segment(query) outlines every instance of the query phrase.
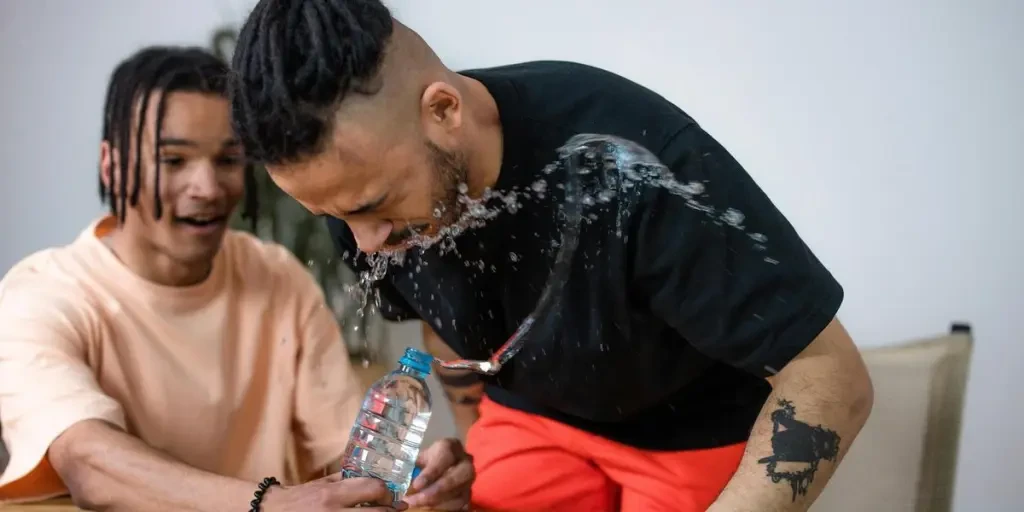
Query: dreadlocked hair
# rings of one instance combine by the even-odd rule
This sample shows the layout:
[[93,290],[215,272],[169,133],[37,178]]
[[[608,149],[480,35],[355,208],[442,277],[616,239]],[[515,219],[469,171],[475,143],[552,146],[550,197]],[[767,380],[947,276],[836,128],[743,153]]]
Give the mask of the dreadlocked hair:
[[298,160],[317,151],[332,128],[332,115],[348,94],[373,95],[380,89],[377,77],[393,27],[390,11],[378,0],[260,0],[241,29],[232,60],[233,76],[230,84],[234,127],[248,157],[265,164],[274,164]]
[[[109,202],[110,212],[123,223],[127,206],[137,206],[141,186],[142,138],[153,92],[160,92],[155,107],[155,128],[154,141],[159,141],[166,107],[165,100],[171,92],[194,92],[227,96],[227,81],[229,70],[226,63],[204,49],[196,47],[172,47],[154,46],[142,49],[120,63],[110,77],[104,109],[102,138],[118,156],[116,169],[112,169],[109,185],[105,184],[101,173],[99,190],[101,202]],[[245,170],[245,200],[242,216],[254,224],[258,213],[257,190],[253,167],[247,166]],[[162,218],[163,208],[159,193],[161,176],[160,171],[159,148],[154,148],[154,212],[157,219]],[[130,158],[129,152],[134,143],[135,159]]]

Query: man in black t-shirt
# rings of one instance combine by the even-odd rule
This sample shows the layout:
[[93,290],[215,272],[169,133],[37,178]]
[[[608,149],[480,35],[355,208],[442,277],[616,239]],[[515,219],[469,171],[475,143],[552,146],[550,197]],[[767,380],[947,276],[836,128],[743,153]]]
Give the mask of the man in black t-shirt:
[[[617,136],[651,150],[680,184],[694,184],[687,195],[647,183],[623,188],[622,168],[585,176],[587,190],[614,190],[616,194],[589,196],[570,274],[555,311],[538,321],[521,352],[493,378],[440,370],[477,471],[472,502],[483,507],[520,510],[805,510],[820,492],[869,415],[872,387],[856,347],[835,317],[844,291],[740,165],[688,115],[659,95],[610,72],[568,62],[533,62],[457,73],[448,69],[418,35],[394,20],[378,0],[262,0],[246,22],[235,54],[234,120],[248,155],[265,164],[275,183],[315,214],[325,215],[344,261],[358,271],[368,270],[367,253],[407,249],[378,284],[384,315],[393,320],[422,320],[426,347],[441,359],[487,359],[533,310],[549,276],[563,228],[566,166],[556,164],[559,148],[577,133]],[[412,248],[414,240],[439,234],[466,212],[465,196],[478,200],[497,195],[505,210],[440,247]],[[442,477],[437,485],[408,498],[411,505],[445,492]]]

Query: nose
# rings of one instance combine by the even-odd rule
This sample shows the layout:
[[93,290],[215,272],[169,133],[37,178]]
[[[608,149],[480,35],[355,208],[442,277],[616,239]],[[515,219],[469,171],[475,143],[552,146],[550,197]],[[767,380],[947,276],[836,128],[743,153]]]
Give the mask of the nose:
[[347,224],[353,233],[358,249],[365,253],[373,253],[382,249],[393,228],[393,224],[389,221],[376,221],[363,220],[359,221],[348,221]]
[[192,170],[189,181],[189,194],[194,198],[208,200],[217,199],[225,193],[218,179],[216,167],[210,163],[205,162],[195,166]]

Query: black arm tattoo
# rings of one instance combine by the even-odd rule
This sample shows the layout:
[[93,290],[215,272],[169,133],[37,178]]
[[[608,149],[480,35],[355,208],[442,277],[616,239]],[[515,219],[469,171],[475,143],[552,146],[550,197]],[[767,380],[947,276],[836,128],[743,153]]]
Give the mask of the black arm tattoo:
[[[812,482],[821,460],[835,461],[838,455],[840,439],[836,432],[818,425],[813,427],[796,419],[796,409],[792,402],[785,400],[778,400],[779,408],[772,413],[773,431],[771,440],[773,454],[757,461],[762,464],[766,464],[767,474],[774,484],[786,479],[791,486],[793,503],[798,495],[805,496]],[[778,463],[784,463],[788,470],[778,470]]]
[[456,405],[461,405],[474,406],[480,404],[482,397],[478,395],[471,395],[455,396],[451,393],[445,390],[445,394],[449,401]]
[[472,406],[478,405],[481,401],[480,393],[475,393],[471,391],[467,394],[452,391],[461,391],[462,389],[471,387],[482,382],[481,377],[477,374],[472,372],[451,374],[438,371],[438,376],[445,388],[445,394],[449,401],[455,405]]

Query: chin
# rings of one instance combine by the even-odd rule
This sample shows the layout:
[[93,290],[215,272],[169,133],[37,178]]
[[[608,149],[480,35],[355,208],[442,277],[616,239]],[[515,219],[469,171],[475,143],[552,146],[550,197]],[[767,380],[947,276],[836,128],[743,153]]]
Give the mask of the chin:
[[209,265],[221,249],[222,242],[218,242],[215,244],[190,244],[179,249],[177,259],[190,265]]

